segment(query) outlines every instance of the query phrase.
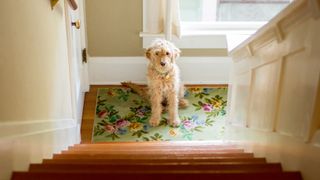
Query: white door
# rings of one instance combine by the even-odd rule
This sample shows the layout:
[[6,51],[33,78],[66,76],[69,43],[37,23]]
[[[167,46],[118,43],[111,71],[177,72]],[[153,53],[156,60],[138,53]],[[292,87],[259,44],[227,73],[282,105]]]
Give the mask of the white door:
[[[73,10],[67,0],[65,1],[66,19],[68,46],[69,60],[70,80],[73,111],[73,118],[77,119],[80,128],[82,116],[82,112],[84,100],[84,93],[88,91],[89,89],[88,76],[88,72],[87,63],[83,62],[82,52],[85,47],[86,49],[86,35],[84,22],[84,0],[76,0],[77,8],[76,10]],[[78,20],[80,23],[76,23]]]

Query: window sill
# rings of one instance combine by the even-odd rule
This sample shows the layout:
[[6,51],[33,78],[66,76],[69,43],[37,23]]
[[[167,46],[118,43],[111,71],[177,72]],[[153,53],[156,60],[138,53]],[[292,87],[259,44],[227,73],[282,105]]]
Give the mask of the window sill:
[[[172,37],[172,42],[178,47],[184,49],[208,49],[213,48],[220,49],[227,48],[226,40],[226,36],[221,34],[222,35],[214,34],[216,35],[209,34],[211,35],[205,34],[200,35],[198,34],[192,34],[194,35],[188,34],[190,35],[182,35],[180,38],[175,36]],[[140,37],[144,38],[143,39],[143,48],[147,48],[155,38],[163,38],[166,36],[163,34],[156,34],[140,33]]]
[[[217,22],[213,23],[193,22],[181,22],[181,29],[182,29],[180,38],[174,36],[172,40],[179,48],[188,49],[221,49],[226,48],[230,51],[244,40],[256,32],[259,28],[263,26],[266,22]],[[164,38],[164,34],[156,34],[140,33],[140,37],[144,38],[143,39],[143,48],[148,47],[151,42],[156,38]]]

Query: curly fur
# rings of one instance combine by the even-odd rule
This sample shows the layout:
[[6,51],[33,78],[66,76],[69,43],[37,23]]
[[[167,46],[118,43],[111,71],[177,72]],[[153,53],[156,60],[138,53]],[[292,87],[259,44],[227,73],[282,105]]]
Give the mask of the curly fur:
[[171,42],[161,39],[156,39],[146,51],[145,55],[149,62],[147,71],[148,87],[144,87],[140,85],[129,82],[122,82],[122,85],[129,87],[143,98],[146,100],[150,101],[152,110],[151,117],[149,121],[151,126],[158,126],[160,122],[162,112],[167,110],[169,114],[169,124],[173,126],[178,126],[181,122],[179,118],[178,111],[178,107],[184,108],[188,106],[188,101],[183,98],[185,89],[183,85],[180,80],[180,71],[175,61],[179,56],[181,51],[173,44]]
[[[132,91],[136,93],[144,99],[144,100],[149,101],[150,101],[150,97],[148,91],[148,87],[128,81],[129,82],[121,82],[122,86],[130,88]],[[188,107],[189,105],[188,101],[185,99],[180,97],[183,97],[183,95],[180,95],[179,98],[179,108],[183,109]],[[162,103],[163,107],[163,112],[166,112],[167,110],[166,105],[167,107],[167,103],[165,99]],[[184,92],[184,90],[180,91],[183,92]]]

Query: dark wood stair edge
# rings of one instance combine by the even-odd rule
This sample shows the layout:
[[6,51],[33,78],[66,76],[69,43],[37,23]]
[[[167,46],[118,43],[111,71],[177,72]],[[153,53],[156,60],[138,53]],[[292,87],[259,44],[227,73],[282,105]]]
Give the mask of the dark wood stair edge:
[[223,159],[211,159],[208,163],[208,159],[156,159],[152,160],[144,159],[118,159],[117,161],[105,159],[44,159],[42,163],[45,164],[79,164],[83,163],[88,164],[164,164],[168,163],[181,164],[213,164],[234,163],[267,163],[266,159],[264,158],[227,158]]
[[123,171],[142,171],[140,172],[147,171],[175,171],[186,172],[190,171],[201,172],[225,172],[229,171],[236,172],[244,172],[249,171],[247,172],[261,171],[282,172],[282,168],[280,163],[269,163],[263,164],[224,164],[204,165],[190,165],[186,164],[174,165],[163,165],[159,164],[143,165],[115,165],[93,164],[31,164],[29,168],[29,172],[40,171],[45,171],[50,172],[57,171],[61,172],[66,171],[90,171],[95,172],[100,171],[102,172],[107,170],[112,173],[112,171],[122,172]]
[[291,171],[293,172],[269,173],[271,172],[265,173],[230,173],[208,174],[170,174],[172,173],[166,174],[162,174],[158,173],[154,174],[128,173],[129,174],[119,173],[47,173],[25,172],[14,172],[12,176],[12,180],[22,180],[22,179],[26,180],[30,179],[57,180],[55,179],[64,180],[70,180],[70,178],[79,180],[83,179],[84,180],[89,180],[97,178],[106,177],[110,179],[117,179],[122,178],[120,179],[128,178],[132,179],[133,176],[136,179],[150,179],[150,178],[154,180],[159,179],[179,179],[183,178],[185,180],[197,179],[198,180],[205,179],[228,180],[285,180],[303,180],[300,172]]

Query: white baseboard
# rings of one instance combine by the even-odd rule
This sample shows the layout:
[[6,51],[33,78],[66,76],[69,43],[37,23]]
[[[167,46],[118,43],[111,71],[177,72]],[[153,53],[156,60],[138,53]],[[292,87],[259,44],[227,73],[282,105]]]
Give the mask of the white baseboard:
[[39,120],[25,121],[1,122],[0,125],[0,138],[3,139],[14,138],[23,136],[27,136],[35,134],[39,134],[47,132],[60,130],[63,129],[73,128],[77,126],[77,122],[75,120],[71,119],[59,119],[55,120]]
[[[146,76],[147,60],[143,57],[89,57],[89,80],[91,85],[106,85],[119,84],[123,81],[130,81],[145,84],[146,82]],[[231,58],[227,57],[180,57],[177,61],[181,71],[181,76],[183,83],[188,84],[229,84],[229,75],[231,68]]]

